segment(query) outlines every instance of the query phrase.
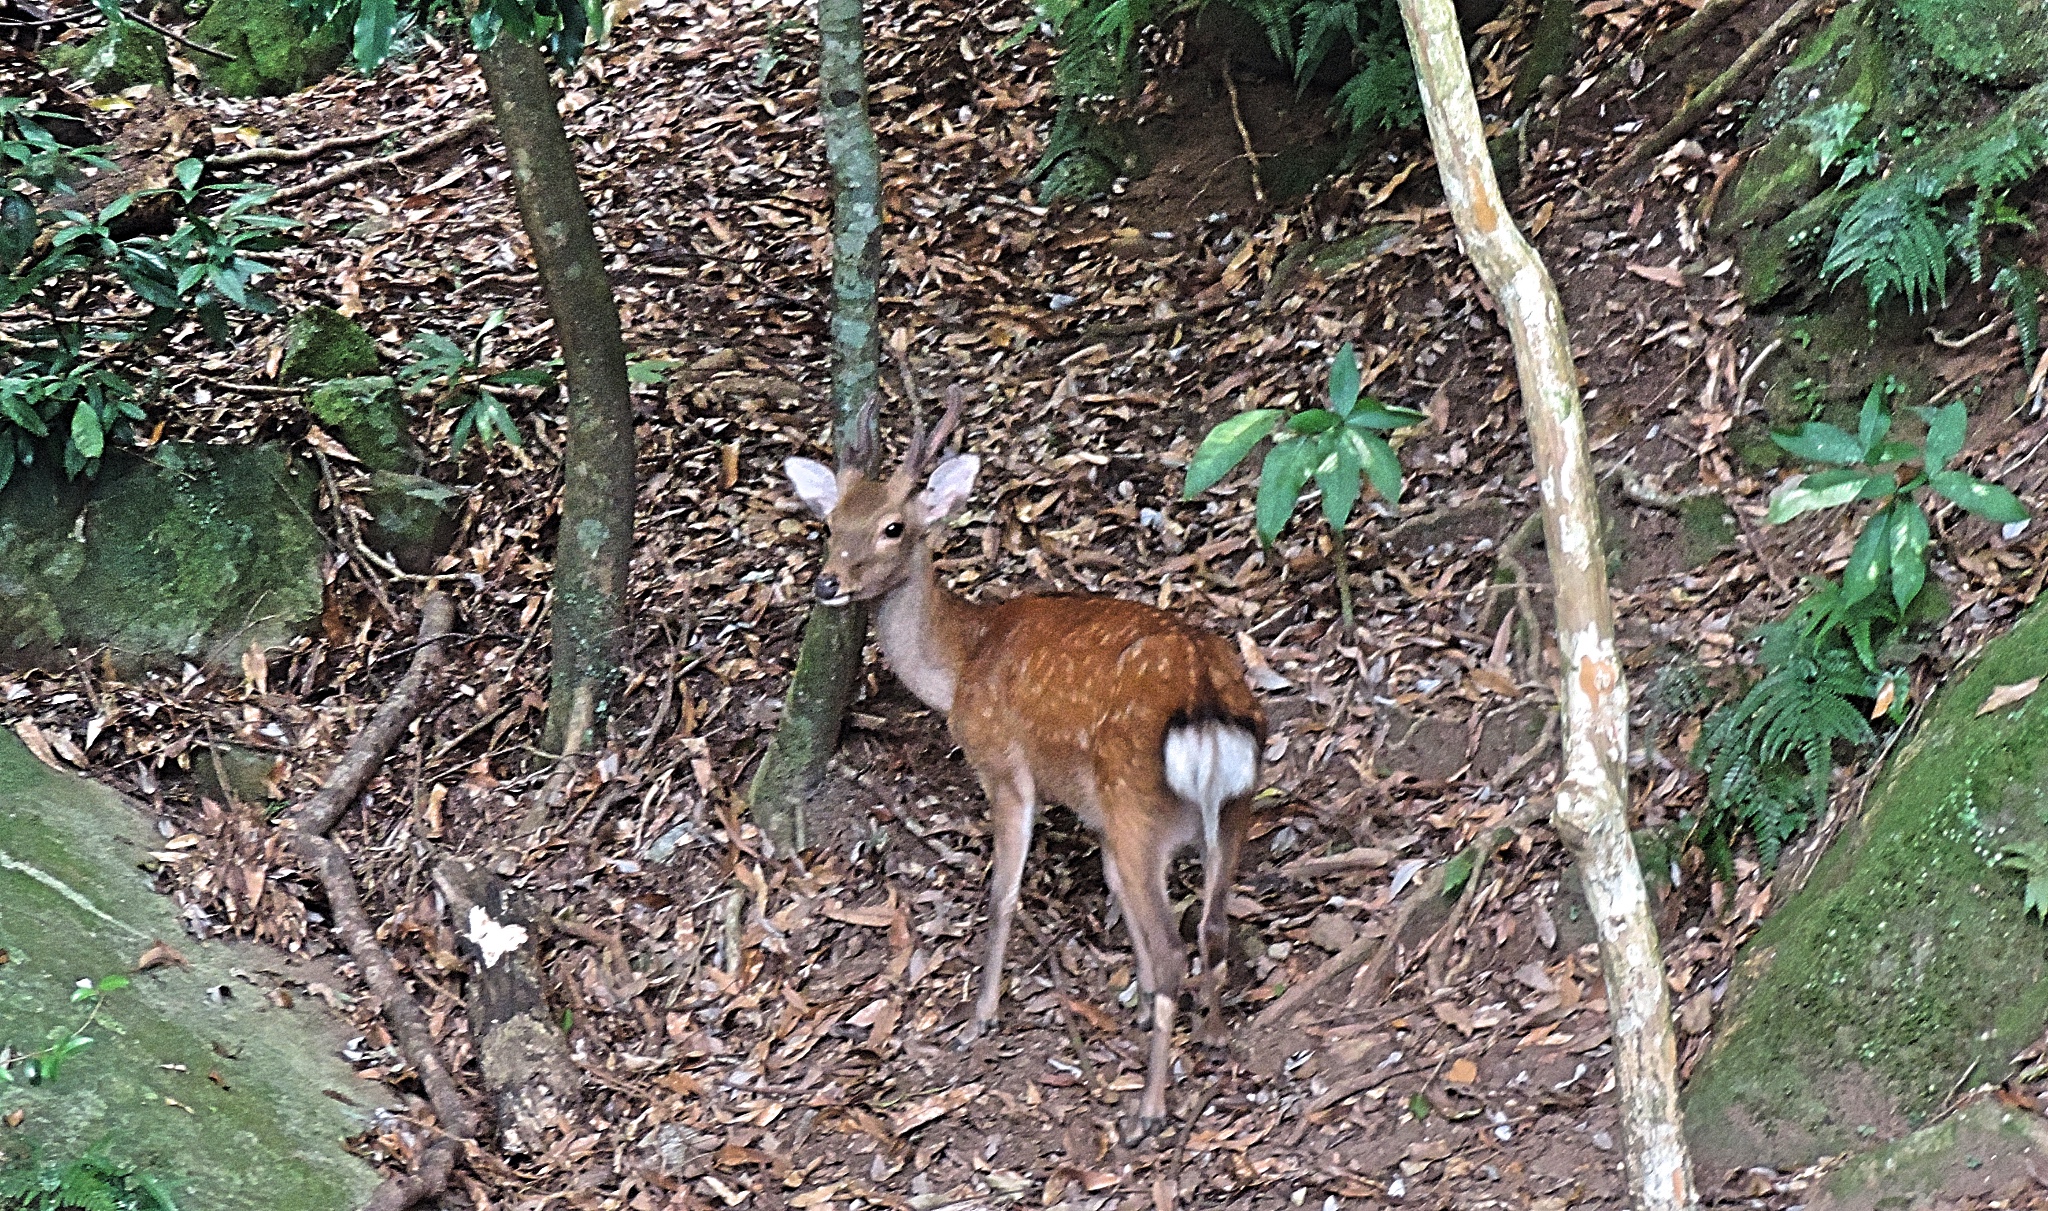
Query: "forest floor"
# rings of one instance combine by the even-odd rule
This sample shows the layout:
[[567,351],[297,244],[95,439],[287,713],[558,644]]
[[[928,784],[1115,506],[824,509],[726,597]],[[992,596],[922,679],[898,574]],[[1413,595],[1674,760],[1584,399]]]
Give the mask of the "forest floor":
[[[810,9],[792,0],[643,0],[569,83],[567,104],[636,357],[665,361],[665,382],[637,388],[641,478],[631,682],[610,744],[584,761],[562,809],[536,820],[526,809],[554,766],[538,748],[560,417],[529,402],[526,449],[460,456],[471,498],[447,577],[463,617],[446,694],[336,833],[459,1071],[474,1075],[452,927],[427,873],[443,854],[481,857],[519,886],[548,926],[548,968],[590,1096],[532,1153],[472,1150],[446,1205],[502,1208],[937,1207],[1621,1207],[1620,1153],[1602,986],[1590,928],[1551,832],[1531,826],[1453,903],[1426,904],[1363,977],[1344,971],[1286,1022],[1260,1010],[1356,939],[1386,935],[1422,870],[1553,787],[1553,668],[1541,547],[1515,537],[1537,506],[1508,341],[1454,237],[1421,136],[1404,135],[1286,209],[1258,202],[1227,98],[1200,62],[1174,68],[1141,106],[1155,172],[1092,204],[1038,206],[1027,189],[1054,107],[1044,41],[1001,45],[1034,17],[1024,0],[872,5],[869,61],[889,199],[883,320],[903,333],[927,398],[954,381],[970,392],[964,439],[987,469],[941,568],[970,595],[1077,587],[1156,601],[1237,639],[1274,720],[1267,794],[1231,905],[1241,949],[1228,1053],[1185,1047],[1167,1132],[1133,1140],[1127,1127],[1144,1061],[1127,994],[1133,969],[1084,828],[1054,810],[1035,841],[1000,1030],[963,1053],[951,1047],[978,960],[986,847],[981,796],[935,715],[874,667],[801,861],[766,859],[738,798],[776,718],[817,560],[818,531],[779,477],[785,456],[822,454],[828,202],[813,106]],[[1713,116],[1641,186],[1595,191],[1589,181],[1784,7],[1757,0],[1694,53],[1626,93],[1526,124],[1523,179],[1510,201],[1558,280],[1576,339],[1596,463],[1610,487],[1622,645],[1636,686],[1634,817],[1660,824],[1698,806],[1702,781],[1683,761],[1701,717],[1644,691],[1677,662],[1721,686],[1739,681],[1747,633],[1796,598],[1799,577],[1847,557],[1848,530],[1762,524],[1773,475],[1744,468],[1727,435],[1757,401],[1738,392],[1768,336],[1701,222],[1736,154],[1739,105]],[[198,933],[245,932],[300,951],[330,952],[317,881],[288,857],[263,805],[200,801],[189,770],[205,744],[227,738],[277,754],[280,794],[302,799],[407,662],[417,589],[337,557],[322,632],[243,667],[115,677],[95,661],[0,676],[0,701],[87,772],[151,804],[168,839],[163,879]],[[281,299],[336,304],[370,328],[390,365],[421,330],[463,340],[502,307],[497,362],[527,365],[553,355],[500,152],[487,129],[464,143],[297,203],[305,242],[279,258]],[[1353,523],[1359,630],[1341,632],[1326,542],[1304,514],[1270,553],[1255,542],[1246,477],[1183,504],[1181,470],[1208,426],[1244,408],[1313,402],[1340,344],[1357,343],[1370,393],[1432,418],[1402,449],[1407,496]],[[373,80],[341,76],[291,99],[233,102],[187,94],[221,145],[308,141],[417,120],[416,139],[488,109],[471,61],[432,42]],[[322,442],[275,373],[283,325],[263,320],[232,350],[189,343],[166,369],[161,438],[278,439],[307,455]],[[1751,859],[1719,883],[1691,853],[1658,907],[1688,1070],[1708,1043],[1734,951],[1768,909],[1775,886]],[[1915,692],[2033,599],[2044,535],[1952,518],[1938,530],[1936,571],[1956,600]],[[1985,408],[1966,458],[2036,502],[2047,421]],[[1574,85],[1690,12],[1662,0],[1594,4]],[[2031,370],[2000,327],[1967,349],[1926,346],[1944,378],[2011,401]],[[1689,561],[1678,517],[1645,500],[1703,485],[1728,499],[1742,523],[1726,549]],[[1239,110],[1255,148],[1325,119],[1285,82],[1245,80]],[[1502,107],[1534,13],[1514,5],[1478,38],[1482,106]],[[1814,1174],[1702,1173],[1713,1197],[1761,1207],[1806,1202]],[[364,1075],[417,1091],[368,1002],[318,987],[361,1025]],[[396,1121],[362,1148],[400,1167],[431,1137]],[[1373,256],[1323,270],[1291,252],[1369,235]],[[1997,314],[1965,288],[1941,329],[1974,332]],[[258,174],[282,184],[326,171],[333,159]],[[445,453],[452,416],[432,417],[428,445]],[[1526,595],[1495,588],[1499,569],[1519,571]],[[1788,43],[1737,94],[1755,97]],[[886,418],[906,415],[892,372]]]

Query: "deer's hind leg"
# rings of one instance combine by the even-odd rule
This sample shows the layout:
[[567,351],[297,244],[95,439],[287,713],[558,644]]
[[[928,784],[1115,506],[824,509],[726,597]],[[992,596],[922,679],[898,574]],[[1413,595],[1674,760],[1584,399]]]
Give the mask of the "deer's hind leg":
[[1199,947],[1202,969],[1199,997],[1204,1018],[1197,1037],[1206,1045],[1221,1046],[1228,1042],[1228,1034],[1222,1023],[1220,997],[1228,971],[1230,940],[1227,904],[1250,818],[1251,796],[1244,795],[1221,804],[1216,846],[1205,848]]
[[1125,917],[1133,942],[1141,992],[1149,1001],[1151,1023],[1148,1073],[1140,1107],[1140,1129],[1148,1133],[1162,1124],[1166,1118],[1165,1093],[1171,1069],[1171,1044],[1179,991],[1185,974],[1186,953],[1173,922],[1166,885],[1169,863],[1183,839],[1173,832],[1171,823],[1179,814],[1175,803],[1162,815],[1139,811],[1106,819],[1103,839],[1105,875]]
[[994,842],[989,881],[989,932],[973,1023],[961,1036],[961,1045],[970,1042],[995,1021],[1002,991],[1005,953],[1020,895],[1022,874],[1031,843],[1037,807],[1035,786],[1028,767],[1020,760],[979,773],[991,805],[990,822]]

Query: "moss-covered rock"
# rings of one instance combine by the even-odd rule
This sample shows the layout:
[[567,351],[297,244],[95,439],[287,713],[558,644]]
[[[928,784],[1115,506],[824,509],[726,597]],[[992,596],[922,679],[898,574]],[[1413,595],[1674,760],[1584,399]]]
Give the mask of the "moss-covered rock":
[[321,539],[312,522],[314,477],[287,461],[278,448],[172,444],[156,447],[146,459],[123,453],[110,456],[96,480],[67,481],[42,466],[24,468],[0,499],[0,655],[34,660],[60,644],[103,646],[124,657],[231,660],[253,645],[271,646],[307,630],[322,606]]
[[1724,499],[1716,495],[1685,497],[1679,503],[1682,553],[1686,568],[1699,568],[1723,552],[1733,549],[1736,545],[1737,529],[1733,513]]
[[143,84],[167,88],[172,80],[165,40],[161,35],[134,21],[119,21],[80,44],[58,44],[45,53],[44,60],[49,67],[67,73],[100,93],[115,93]]
[[408,413],[390,376],[346,378],[323,383],[308,392],[304,401],[309,412],[365,466],[376,471],[415,473],[426,463],[425,453],[410,430]]
[[338,380],[373,374],[377,366],[375,343],[359,325],[333,308],[314,304],[296,314],[287,327],[285,349],[280,366],[280,376],[285,382]]
[[466,491],[422,476],[378,469],[361,497],[373,520],[363,538],[372,548],[389,554],[402,569],[424,574],[453,541]]
[[1907,27],[1924,40],[1933,55],[1954,70],[1972,78],[2003,87],[2023,87],[2048,79],[2048,0],[1893,0],[1894,9]]
[[1995,1073],[2048,1022],[2048,927],[2025,910],[2019,872],[1992,860],[2025,844],[2048,844],[2048,695],[1979,717],[1976,713],[1994,687],[2048,674],[2048,608],[2036,608],[2008,635],[1988,646],[1969,674],[1943,691],[1916,735],[1896,753],[1865,805],[1803,890],[1766,923],[1742,954],[1717,1037],[1685,1094],[1688,1133],[1704,1170],[1762,1163],[1784,1168],[1902,1135],[1940,1106],[1967,1072]]
[[317,34],[306,24],[290,0],[214,0],[190,34],[193,40],[235,57],[231,61],[198,54],[193,60],[207,84],[229,96],[281,96],[304,88],[334,71],[347,55],[343,42],[323,32]]
[[[32,1149],[51,1162],[75,1158],[94,1145],[159,1179],[179,1206],[217,1211],[342,1211],[362,1206],[378,1174],[343,1148],[344,1139],[368,1129],[373,1110],[394,1102],[382,1085],[361,1080],[337,1055],[348,1034],[315,996],[283,996],[285,980],[332,979],[316,970],[287,973],[285,957],[257,946],[194,941],[174,905],[153,891],[143,871],[161,840],[133,806],[96,784],[43,766],[13,735],[0,728],[0,952],[0,1045],[33,1051],[83,1021],[87,1010],[70,999],[75,981],[126,975],[130,984],[106,994],[88,1033],[93,1040],[47,1081],[0,1083],[0,1170],[27,1159]],[[138,959],[158,944],[174,946],[180,958],[137,972]]]
[[1844,1164],[1826,1178],[1820,1197],[1813,1202],[1816,1211],[1933,1211],[1958,1205],[1982,1206],[1989,1199],[2005,1197],[2009,1206],[2028,1205],[2023,1197],[2038,1191],[2033,1174],[2048,1157],[2048,1127],[2037,1114],[2004,1105],[1992,1096],[1973,1101],[1951,1116]]

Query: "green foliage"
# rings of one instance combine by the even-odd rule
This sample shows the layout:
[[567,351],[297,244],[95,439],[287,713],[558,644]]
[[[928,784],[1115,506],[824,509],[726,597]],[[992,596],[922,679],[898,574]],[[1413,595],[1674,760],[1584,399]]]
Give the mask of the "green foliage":
[[[1167,19],[1221,0],[1039,0],[1040,21],[1052,29],[1061,52],[1056,69],[1057,90],[1070,104],[1063,105],[1032,179],[1046,178],[1046,196],[1085,196],[1106,187],[1120,169],[1121,156],[1090,130],[1089,116],[1072,103],[1092,98],[1123,97],[1134,91],[1138,76],[1138,48],[1142,33]],[[1421,121],[1420,99],[1397,0],[1234,0],[1236,6],[1256,20],[1276,55],[1303,89],[1335,54],[1345,55],[1350,69],[1333,103],[1332,112],[1350,132],[1412,127]]]
[[488,317],[467,349],[436,333],[422,332],[404,346],[419,357],[394,375],[406,388],[427,393],[434,407],[460,411],[451,439],[451,449],[459,453],[473,436],[482,450],[498,439],[516,448],[522,445],[517,424],[503,402],[502,391],[518,386],[554,386],[553,360],[547,366],[488,371],[486,367],[490,354],[489,335],[506,322],[506,313],[499,309]]
[[[170,187],[122,195],[92,215],[80,212],[69,183],[86,169],[110,167],[94,150],[73,151],[56,142],[21,98],[0,98],[0,309],[12,322],[9,347],[0,357],[0,488],[16,469],[52,446],[69,475],[94,471],[108,444],[128,441],[133,422],[142,418],[129,368],[157,337],[185,316],[193,316],[216,343],[232,341],[229,308],[266,313],[275,306],[253,283],[269,269],[254,255],[280,247],[294,221],[258,210],[270,190],[242,185],[199,186],[203,165],[195,158],[179,163]],[[142,201],[169,202],[178,221],[169,235],[121,235],[120,219]],[[145,305],[133,327],[111,327],[99,317],[123,309],[123,292]]]
[[1190,499],[1223,479],[1262,439],[1273,438],[1261,466],[1256,511],[1257,530],[1262,540],[1270,546],[1293,513],[1300,494],[1312,477],[1322,492],[1322,512],[1334,535],[1340,536],[1367,479],[1388,503],[1397,503],[1402,489],[1400,463],[1381,433],[1418,423],[1423,415],[1361,395],[1359,366],[1354,348],[1348,341],[1336,356],[1329,375],[1329,407],[1309,409],[1287,416],[1277,409],[1252,409],[1218,425],[1204,439],[1189,466],[1183,499]]
[[156,1178],[132,1166],[112,1160],[97,1148],[68,1163],[39,1163],[32,1161],[0,1170],[0,1211],[178,1211],[170,1194]]
[[327,32],[350,43],[357,70],[370,75],[389,58],[407,26],[461,25],[474,45],[488,48],[501,33],[545,47],[563,67],[575,64],[591,41],[604,37],[607,15],[604,0],[479,0],[474,4],[443,0],[292,0],[293,6],[316,30]]
[[2026,842],[2012,845],[1994,861],[1992,865],[2003,865],[2022,871],[2026,875],[2023,892],[2024,911],[2040,914],[2044,921],[2048,921],[2048,843]]
[[[1755,837],[1763,864],[1773,867],[1784,845],[1825,809],[1837,741],[1862,747],[1876,738],[1861,704],[1878,697],[1893,676],[1869,670],[1846,641],[1838,599],[1830,587],[1798,604],[1785,619],[1762,629],[1759,659],[1764,674],[1737,700],[1715,709],[1703,726],[1693,761],[1706,772],[1708,796],[1705,810],[1693,826],[1693,833],[1722,855],[1737,833],[1745,831]],[[1903,696],[1894,689],[1892,705],[1903,709]]]
[[[1984,279],[1987,243],[2003,228],[2032,230],[2032,224],[2007,199],[2009,193],[2048,165],[2048,125],[2027,106],[2015,105],[1979,130],[1970,130],[1896,158],[1888,167],[1877,144],[1852,138],[1867,111],[1862,102],[1842,101],[1796,118],[1793,124],[1809,132],[1808,148],[1819,158],[1823,174],[1840,164],[1839,188],[1869,177],[1851,190],[1823,263],[1823,273],[1836,285],[1860,275],[1873,309],[1893,294],[1905,299],[1909,307],[1925,310],[1946,302],[1949,261],[1960,260],[1974,282]],[[2038,287],[2023,299],[2014,293],[2014,307],[2032,307],[2035,320],[2019,317],[2038,342]],[[2001,276],[2009,289],[2018,279]]]
[[2037,268],[2018,264],[2007,264],[2001,268],[1992,283],[1993,293],[2004,296],[2014,317],[2021,341],[2023,357],[2030,360],[2036,357],[2042,345],[2042,299],[2048,296],[2048,274]]
[[0,1046],[0,1083],[14,1083],[18,1078],[32,1084],[41,1084],[55,1079],[67,1060],[90,1045],[95,1040],[86,1033],[100,1014],[106,993],[127,987],[128,979],[120,976],[110,976],[97,981],[80,979],[70,995],[71,1004],[85,1004],[88,1008],[83,1020],[74,1025],[53,1027],[47,1035],[48,1045],[38,1050],[23,1053],[10,1046]]
[[[1927,424],[1921,444],[1891,439],[1893,419],[1886,398],[1902,388],[1890,377],[1869,388],[1855,435],[1826,422],[1808,422],[1793,434],[1773,434],[1773,441],[1793,455],[1828,467],[1774,492],[1766,519],[1777,524],[1810,511],[1874,502],[1878,507],[1866,520],[1844,572],[1841,594],[1844,607],[1852,607],[1887,584],[1896,607],[1902,612],[1924,586],[1930,530],[1925,512],[1915,495],[1923,490],[1992,520],[2007,523],[2026,519],[2027,510],[2009,490],[1948,468],[1964,446],[1968,416],[1962,403],[1914,410]],[[1866,663],[1874,661],[1866,639],[1857,646]]]

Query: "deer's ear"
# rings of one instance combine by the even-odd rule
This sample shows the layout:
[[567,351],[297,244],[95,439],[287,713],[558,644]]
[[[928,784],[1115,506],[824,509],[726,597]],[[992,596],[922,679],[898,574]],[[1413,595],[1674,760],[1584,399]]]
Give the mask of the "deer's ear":
[[797,495],[812,512],[821,518],[829,517],[839,498],[839,486],[836,473],[830,468],[813,460],[797,457],[786,459],[784,466],[785,473]]
[[943,461],[935,468],[918,500],[924,523],[929,524],[942,520],[957,510],[968,497],[979,469],[979,458],[972,455],[956,455]]

